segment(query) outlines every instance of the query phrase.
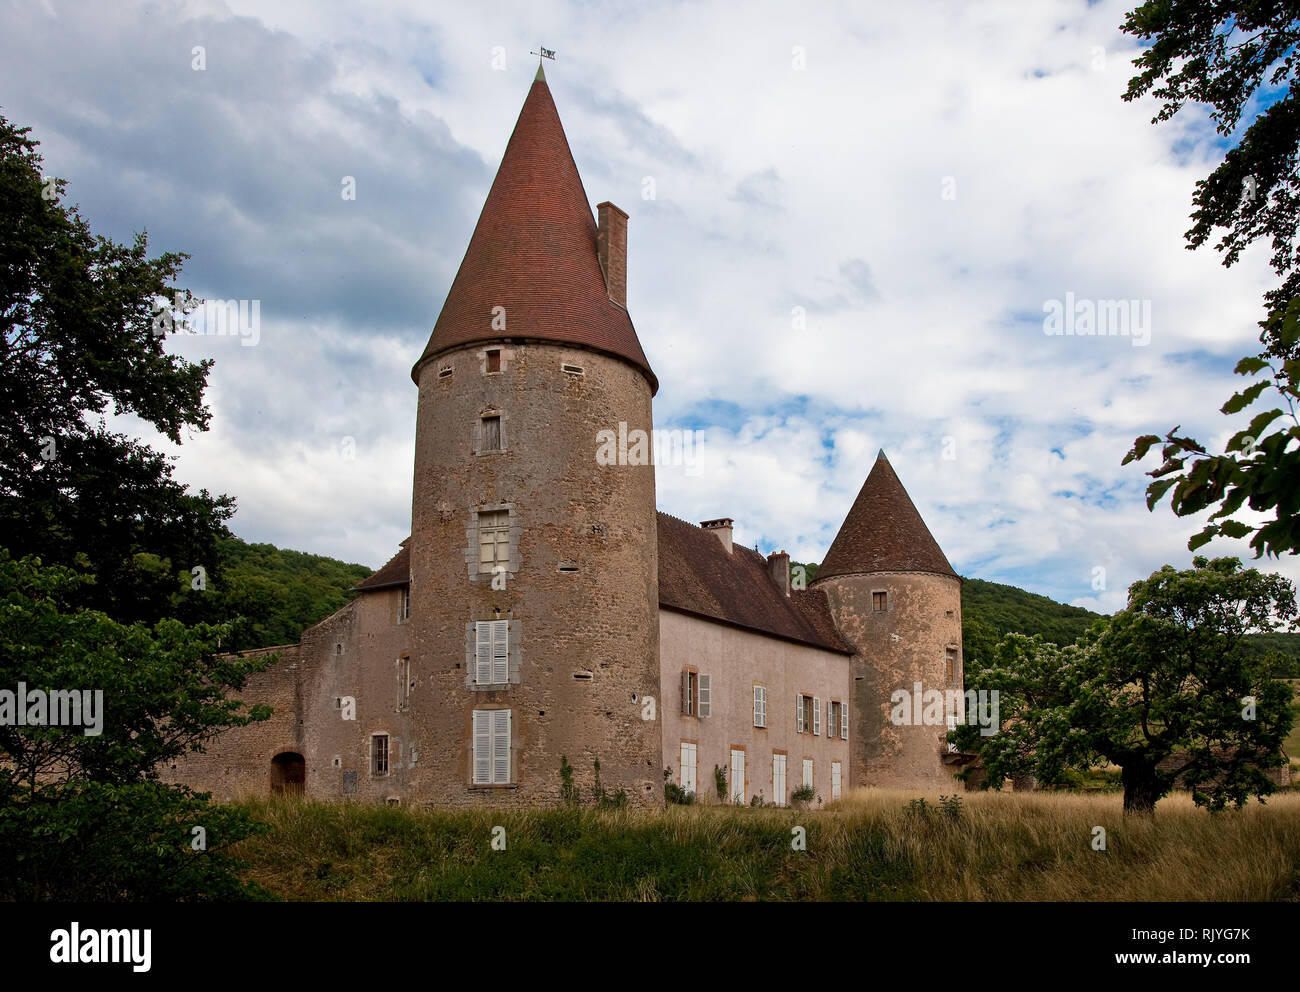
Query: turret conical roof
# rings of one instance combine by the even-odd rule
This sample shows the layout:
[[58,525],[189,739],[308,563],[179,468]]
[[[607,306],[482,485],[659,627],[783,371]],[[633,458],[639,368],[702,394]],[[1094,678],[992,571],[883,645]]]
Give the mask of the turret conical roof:
[[928,529],[882,450],[822,563],[816,580],[845,574],[899,571],[926,572],[957,576]]
[[[641,347],[627,310],[611,301],[597,254],[597,227],[545,77],[539,70],[528,94],[462,262],[425,349],[412,374],[418,383],[417,371],[426,360],[442,352],[476,342],[515,338],[532,338],[587,347],[623,358],[641,370],[655,392],[658,384]],[[492,324],[504,307],[505,331]]]

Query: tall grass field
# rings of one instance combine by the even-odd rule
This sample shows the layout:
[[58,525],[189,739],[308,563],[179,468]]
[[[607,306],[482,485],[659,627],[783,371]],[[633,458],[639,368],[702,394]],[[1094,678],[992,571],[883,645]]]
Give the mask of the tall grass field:
[[[543,901],[769,900],[849,901],[1253,901],[1300,900],[1300,792],[1289,791],[1243,809],[1211,815],[1178,793],[1159,802],[1154,819],[1124,817],[1119,793],[963,793],[942,807],[932,794],[922,806],[916,793],[863,788],[820,810],[671,805],[665,810],[562,808],[543,810],[426,810],[274,799],[243,804],[270,829],[232,849],[247,865],[243,876],[284,900],[415,901],[440,900]],[[794,850],[801,826],[807,849]]]

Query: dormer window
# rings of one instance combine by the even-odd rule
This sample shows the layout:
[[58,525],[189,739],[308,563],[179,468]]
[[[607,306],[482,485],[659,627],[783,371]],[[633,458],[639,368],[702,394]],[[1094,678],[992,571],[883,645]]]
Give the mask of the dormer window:
[[491,374],[501,372],[501,349],[488,349],[486,352],[486,373]]

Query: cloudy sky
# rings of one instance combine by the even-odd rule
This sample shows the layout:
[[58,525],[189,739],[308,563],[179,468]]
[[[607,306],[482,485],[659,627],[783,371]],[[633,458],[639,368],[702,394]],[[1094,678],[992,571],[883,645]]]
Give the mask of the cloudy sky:
[[[1134,436],[1179,425],[1216,447],[1238,426],[1216,410],[1236,387],[1235,359],[1255,351],[1261,294],[1271,283],[1263,250],[1224,270],[1213,250],[1184,250],[1193,184],[1218,162],[1224,146],[1196,110],[1156,127],[1153,104],[1121,101],[1137,47],[1118,31],[1130,2],[833,3],[691,4],[340,2],[4,2],[0,40],[0,114],[33,128],[47,162],[97,231],[122,240],[145,228],[154,251],[188,251],[185,284],[203,298],[260,300],[259,343],[209,336],[169,339],[178,353],[215,359],[208,394],[214,426],[176,449],[181,480],[238,497],[239,536],[379,566],[409,532],[416,389],[409,378],[455,273],[533,75],[539,43],[558,52],[547,76],[590,200],[612,200],[629,212],[629,309],[661,387],[654,406],[658,428],[702,431],[696,465],[659,468],[659,508],[689,520],[734,516],[740,542],[819,561],[882,446],[956,570],[1108,612],[1122,605],[1127,585],[1165,563],[1187,566],[1186,539],[1200,524],[1145,509],[1143,467],[1119,466]],[[1045,306],[1072,299],[1135,301],[1138,335],[1046,335]],[[1223,541],[1209,551],[1249,555],[1244,543]],[[1269,566],[1300,579],[1292,558]]]

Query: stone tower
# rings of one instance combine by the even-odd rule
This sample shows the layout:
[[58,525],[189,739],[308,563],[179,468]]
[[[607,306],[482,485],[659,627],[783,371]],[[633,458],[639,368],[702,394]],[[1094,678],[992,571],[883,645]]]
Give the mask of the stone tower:
[[[946,763],[947,712],[925,723],[924,694],[936,689],[941,694],[962,689],[961,625],[961,581],[930,533],[882,450],[827,554],[813,586],[824,591],[841,637],[853,648],[851,723],[858,728],[851,765],[852,785],[911,786],[930,781],[945,785],[953,775]],[[891,720],[893,694],[901,690],[909,695],[908,720],[900,725]],[[911,706],[919,682],[923,699]]]
[[613,465],[597,458],[602,431],[629,438],[652,429],[651,401],[657,385],[626,309],[626,213],[605,202],[594,217],[544,76],[539,67],[465,254],[426,347],[411,374],[419,389],[411,541],[411,623],[412,730],[421,750],[412,773],[412,791],[441,804],[547,804],[560,798],[562,755],[575,770],[574,781],[588,796],[596,760],[605,790],[625,789],[634,804],[663,802],[660,724],[650,708],[660,701],[655,485],[653,463],[632,451]]

